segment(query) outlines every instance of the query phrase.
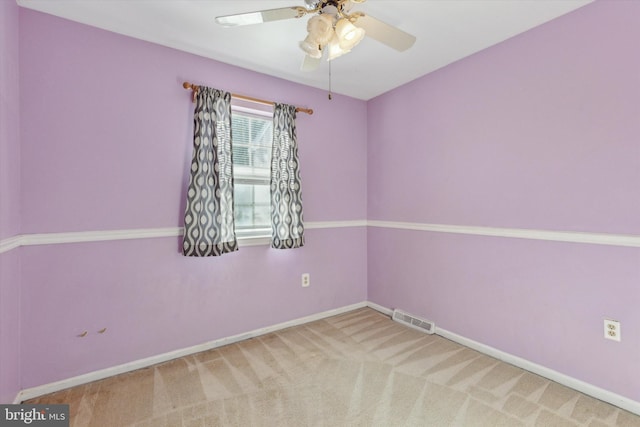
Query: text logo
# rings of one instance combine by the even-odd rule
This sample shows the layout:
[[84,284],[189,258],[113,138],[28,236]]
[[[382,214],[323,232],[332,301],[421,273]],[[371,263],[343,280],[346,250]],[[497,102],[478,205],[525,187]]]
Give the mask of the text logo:
[[64,404],[50,405],[33,405],[22,404],[18,405],[0,405],[0,427],[30,426],[41,427],[69,427],[69,405]]

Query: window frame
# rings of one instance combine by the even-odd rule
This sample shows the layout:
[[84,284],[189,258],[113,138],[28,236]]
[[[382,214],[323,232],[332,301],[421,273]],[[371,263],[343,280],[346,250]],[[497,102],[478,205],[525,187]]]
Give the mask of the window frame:
[[[271,238],[271,231],[270,224],[268,227],[250,228],[245,228],[239,229],[236,220],[236,213],[234,212],[235,232],[240,246],[265,245],[269,245]],[[234,156],[234,204],[237,206],[235,199],[235,187],[237,184],[246,185],[266,185],[270,191],[270,173],[266,177],[248,174],[238,174],[237,169],[242,166],[236,164],[236,160]],[[263,119],[270,122],[272,128],[273,111],[262,110],[239,105],[232,104],[232,115],[238,115],[253,118]],[[270,202],[267,207],[268,211],[268,216],[270,219]],[[269,166],[271,162],[271,153],[270,151],[269,162]],[[234,134],[232,126],[232,139]]]

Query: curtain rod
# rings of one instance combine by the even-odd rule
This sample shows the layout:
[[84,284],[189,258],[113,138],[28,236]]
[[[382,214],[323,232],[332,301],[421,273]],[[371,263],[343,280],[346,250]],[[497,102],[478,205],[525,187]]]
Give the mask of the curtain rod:
[[[274,102],[260,99],[232,93],[231,96],[237,99],[260,104],[273,106],[275,104]],[[192,84],[188,82],[183,82],[183,88],[187,89],[191,89],[193,92],[193,99],[195,103],[195,96],[200,86]],[[312,115],[313,113],[313,109],[305,108],[296,106],[296,112],[303,112],[307,114]]]

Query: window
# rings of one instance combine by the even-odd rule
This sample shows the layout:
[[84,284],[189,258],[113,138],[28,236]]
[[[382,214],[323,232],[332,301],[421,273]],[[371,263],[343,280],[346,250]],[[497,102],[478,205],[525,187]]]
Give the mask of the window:
[[234,203],[235,225],[236,234],[238,238],[267,237],[271,236],[270,213],[270,179],[272,132],[272,113],[233,106],[232,125],[234,176]]

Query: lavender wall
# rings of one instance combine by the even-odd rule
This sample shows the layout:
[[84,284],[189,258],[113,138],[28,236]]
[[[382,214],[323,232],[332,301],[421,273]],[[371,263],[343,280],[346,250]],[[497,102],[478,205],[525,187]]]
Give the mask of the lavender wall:
[[[11,238],[19,234],[20,224],[20,157],[19,134],[19,47],[18,8],[15,2],[3,1],[0,4],[0,186],[0,240]],[[0,253],[0,403],[11,403],[20,389],[20,355],[19,326],[20,249]]]
[[19,125],[20,102],[19,95],[19,46],[18,7],[14,2],[3,2],[0,6],[0,56],[2,60],[0,64],[0,204],[0,239],[8,238],[19,234],[20,222],[20,211],[19,207],[20,193],[20,164]]
[[[372,220],[640,235],[640,120],[640,54],[638,50],[640,3],[630,1],[596,2],[374,99],[368,103],[368,218]],[[401,308],[434,320],[438,326],[640,402],[640,310],[640,249],[631,248],[373,228],[368,231],[368,261],[369,299],[384,306]],[[622,321],[622,343],[603,340],[603,322],[606,316]]]
[[[190,150],[191,106],[180,83],[185,80],[314,108],[315,114],[298,118],[306,221],[334,221],[364,219],[629,234],[640,234],[638,112],[640,64],[636,48],[638,3],[597,2],[366,103],[337,95],[330,103],[324,92],[23,9],[18,13],[13,2],[1,2],[2,30],[1,191],[2,209],[0,239],[19,234],[180,226]],[[2,254],[0,401],[10,401],[18,389],[31,387],[368,299],[388,307],[399,307],[435,320],[441,327],[639,401],[638,367],[634,356],[640,353],[640,315],[634,305],[640,296],[640,253],[639,249],[374,228],[308,229],[307,247],[292,252],[253,246],[216,259],[188,259],[178,255],[179,238],[165,238],[24,247]],[[602,318],[607,315],[623,321],[622,343],[602,340]],[[20,104],[16,88],[18,30],[20,39]],[[302,272],[312,273],[312,287],[300,289],[299,280]],[[340,135],[324,138],[327,123],[342,130]],[[388,151],[393,141],[402,141],[403,152]],[[22,367],[15,343],[21,337]],[[3,126],[22,119],[20,128]],[[75,336],[85,329],[90,333],[82,340]]]
[[[366,102],[339,96],[329,102],[324,92],[28,10],[20,10],[20,42],[22,142],[22,233],[39,233],[148,228],[181,226],[191,149],[193,106],[181,83],[186,80],[249,95],[312,107],[316,112],[311,116],[300,114],[298,121],[306,222],[356,220],[366,218]],[[179,238],[166,238],[23,247],[22,326],[22,388],[31,387],[366,300],[366,229],[356,228],[308,230],[306,247],[293,251],[278,251],[262,247],[246,247],[220,258],[188,259],[178,254]],[[312,287],[301,289],[300,274],[311,273]],[[345,131],[326,139],[326,124]],[[83,339],[75,336],[86,329],[90,333]],[[108,331],[102,335],[95,333],[104,326]]]

